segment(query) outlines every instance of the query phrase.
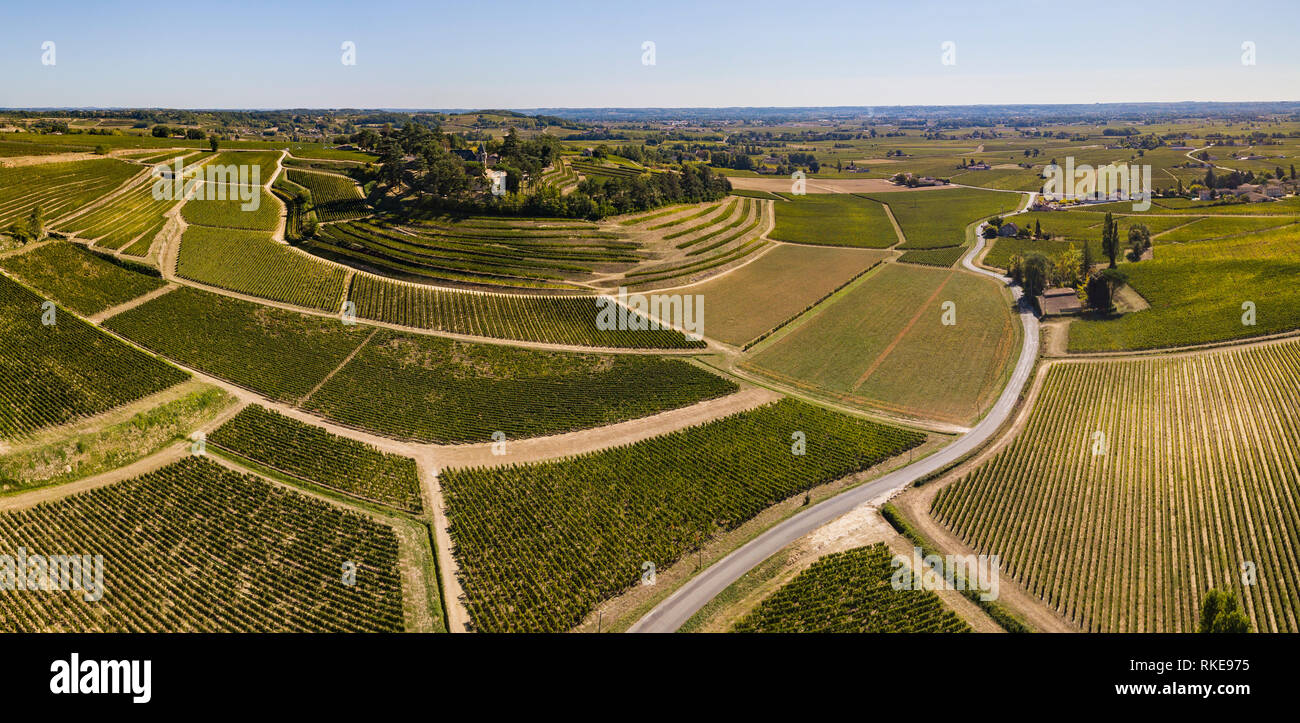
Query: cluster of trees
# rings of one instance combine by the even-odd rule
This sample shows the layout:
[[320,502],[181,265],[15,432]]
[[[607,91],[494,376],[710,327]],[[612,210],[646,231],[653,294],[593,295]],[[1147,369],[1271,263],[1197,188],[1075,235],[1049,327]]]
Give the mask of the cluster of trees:
[[[1112,214],[1107,213],[1103,222],[1102,239],[1102,251],[1109,263],[1105,269],[1096,269],[1091,246],[1084,242],[1081,248],[1071,244],[1054,256],[1036,251],[1011,257],[1009,273],[1013,280],[1020,284],[1028,296],[1036,296],[1049,287],[1072,287],[1081,293],[1087,306],[1101,312],[1113,311],[1113,297],[1115,290],[1127,283],[1128,275],[1117,267],[1117,260],[1121,252],[1120,232]],[[1150,229],[1144,224],[1135,224],[1128,230],[1129,258],[1137,262],[1152,245]],[[1022,234],[1037,239],[1049,238],[1050,234],[1044,234],[1040,223],[1036,221],[1032,234],[1026,233],[1028,229],[1021,229]],[[989,226],[1001,225],[1001,219],[992,219]]]
[[[500,156],[493,169],[505,172],[506,194],[491,195],[483,181],[486,170],[480,160],[468,160],[451,151],[464,140],[423,125],[408,123],[401,128],[365,129],[349,137],[351,143],[380,155],[372,197],[414,195],[419,204],[438,209],[470,213],[596,218],[652,208],[668,203],[708,201],[723,197],[730,189],[730,183],[704,166],[684,162],[679,172],[658,173],[622,178],[587,178],[568,196],[543,184],[528,193],[529,184],[560,156],[561,144],[557,138],[542,133],[524,141],[512,127],[501,141],[484,142],[475,150]],[[634,154],[649,159],[655,151],[638,149]]]
[[1297,180],[1296,167],[1291,163],[1289,177],[1282,167],[1275,167],[1273,172],[1263,171],[1258,175],[1249,170],[1243,172],[1234,170],[1229,173],[1222,175],[1215,174],[1213,167],[1207,169],[1203,184],[1208,189],[1235,189],[1243,184],[1253,184],[1263,182],[1273,178],[1280,180]]
[[613,178],[588,178],[579,183],[574,191],[564,196],[554,186],[544,185],[530,193],[511,192],[501,196],[480,193],[444,194],[423,194],[418,202],[422,207],[472,214],[540,216],[596,219],[611,215],[647,210],[671,203],[712,201],[722,198],[730,189],[730,182],[704,165],[686,164],[679,171]]
[[1201,603],[1199,633],[1248,633],[1252,631],[1249,619],[1241,609],[1237,598],[1228,591],[1215,589],[1209,591]]
[[21,245],[25,245],[30,242],[39,241],[45,237],[46,231],[44,223],[43,209],[40,204],[36,204],[26,218],[14,222],[3,232]]
[[174,128],[164,125],[155,125],[150,132],[153,137],[164,138],[169,138],[175,135],[183,132],[186,138],[192,140],[204,140],[207,136],[203,130],[196,128],[190,128],[184,129],[178,128]]

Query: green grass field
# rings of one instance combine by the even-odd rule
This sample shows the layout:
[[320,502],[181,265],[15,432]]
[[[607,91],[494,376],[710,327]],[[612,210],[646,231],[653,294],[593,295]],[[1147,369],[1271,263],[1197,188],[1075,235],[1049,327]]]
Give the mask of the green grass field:
[[768,236],[773,239],[795,243],[868,248],[888,248],[898,242],[897,236],[883,208],[878,203],[848,194],[808,194],[799,196],[791,194],[779,194],[785,201],[775,203],[776,226]]
[[[991,402],[1016,348],[1018,330],[1007,299],[995,281],[964,272],[887,263],[831,302],[754,349],[741,367],[849,404],[956,424],[971,424]],[[955,304],[955,326],[943,325],[944,302]]]

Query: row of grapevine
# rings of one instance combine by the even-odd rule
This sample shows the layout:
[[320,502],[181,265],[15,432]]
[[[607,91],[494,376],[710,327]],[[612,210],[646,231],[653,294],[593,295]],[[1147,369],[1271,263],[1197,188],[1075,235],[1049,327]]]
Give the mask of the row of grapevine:
[[59,308],[45,305],[45,300],[6,277],[0,276],[0,385],[0,437],[9,437],[104,412],[187,380],[188,374],[113,338]]
[[557,461],[505,467],[446,470],[440,479],[466,603],[474,628],[486,631],[565,631],[578,625],[598,604],[638,583],[648,561],[661,571],[720,532],[732,530],[778,501],[875,465],[924,441],[922,434],[843,415],[799,401],[788,399],[702,425],[627,445]]
[[360,191],[355,182],[349,178],[329,173],[319,173],[297,170],[288,170],[286,174],[289,180],[308,189],[313,207],[320,221],[327,222],[345,220],[367,215],[368,210]]
[[[167,221],[166,214],[181,201],[174,188],[169,189],[171,195],[163,194],[163,198],[155,198],[155,185],[159,180],[167,184],[171,184],[170,175],[157,180],[151,175],[141,180],[134,188],[95,209],[59,225],[58,230],[95,242],[95,246],[119,250],[138,242],[147,249]],[[198,168],[191,163],[181,171],[185,179]],[[167,166],[174,173],[174,165]]]
[[258,392],[278,401],[293,402],[304,396],[363,342],[372,330],[358,325],[345,325],[337,318],[316,317],[232,298],[189,287],[181,287],[106,320],[105,327],[168,358]]
[[255,404],[246,407],[207,438],[210,444],[287,475],[356,497],[417,513],[423,508],[416,464],[412,458],[384,452],[362,442],[332,434],[319,427],[298,421]]
[[203,284],[273,301],[326,311],[339,311],[348,270],[339,266],[313,258],[274,241],[267,232],[191,226],[182,235],[176,269],[177,276]]
[[[0,629],[9,632],[400,632],[405,628],[397,537],[393,529],[368,518],[250,476],[237,474],[199,457],[190,457],[152,473],[18,511],[0,513],[0,534],[10,555],[22,547],[28,555],[102,555],[102,598],[89,603],[82,589],[0,595]],[[351,585],[345,576],[347,570],[355,570]]]
[[514,438],[587,428],[651,414],[734,392],[735,384],[684,362],[645,355],[610,355],[524,350],[501,345],[468,343],[425,335],[408,334],[265,306],[185,286],[108,319],[106,327],[168,358],[281,401],[297,405],[339,423],[396,438],[440,442],[488,442],[498,430]]
[[497,228],[442,221],[379,219],[325,226],[305,248],[321,256],[412,280],[492,288],[549,289],[580,289],[574,282],[589,279],[594,271],[612,264],[629,265],[642,259],[636,245],[613,234],[537,226]]
[[75,243],[55,241],[23,253],[0,259],[0,266],[30,286],[50,295],[55,301],[84,316],[91,316],[162,287],[166,283],[159,278],[130,270],[110,261]]
[[945,633],[970,632],[970,626],[946,606],[934,591],[922,589],[894,590],[891,579],[897,569],[893,563],[895,557],[883,542],[829,555],[818,560],[764,600],[733,627],[733,632],[764,633],[895,633]]
[[403,283],[369,274],[356,273],[349,295],[360,318],[416,328],[493,338],[611,348],[684,349],[704,348],[704,342],[690,339],[676,330],[599,329],[596,322],[601,308],[596,297],[550,297],[468,293]]
[[70,214],[113,191],[142,170],[139,165],[114,159],[95,159],[95,160],[42,164],[9,168],[0,166],[0,228],[6,227],[14,221],[26,217],[36,205],[40,205],[44,217],[47,221]]
[[683,361],[645,355],[617,356],[529,350],[500,345],[468,343],[437,337],[380,330],[350,361],[313,394],[303,407],[332,421],[398,438],[437,443],[490,442],[497,431],[512,439],[545,435],[595,427],[648,415],[732,393],[738,389],[734,383]]
[[1126,632],[1196,630],[1200,597],[1212,587],[1234,587],[1259,631],[1300,631],[1300,345],[1289,343],[1171,358],[1055,365],[1049,371],[1028,423],[1013,442],[969,475],[941,491],[933,503],[933,514],[979,551],[1002,555],[1003,570],[1084,630]]
[[[214,190],[218,185],[205,183],[199,185],[193,197],[186,201],[181,210],[181,216],[188,224],[220,228],[273,231],[279,226],[281,209],[278,199],[261,187],[255,188],[228,186],[226,194],[217,194]],[[241,192],[251,199],[247,201],[242,200]]]

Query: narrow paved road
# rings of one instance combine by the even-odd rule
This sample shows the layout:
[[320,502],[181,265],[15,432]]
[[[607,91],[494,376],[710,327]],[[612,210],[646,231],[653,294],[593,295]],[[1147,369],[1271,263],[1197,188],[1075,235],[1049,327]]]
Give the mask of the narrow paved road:
[[[1039,329],[1037,319],[1018,287],[1012,287],[1012,294],[1018,302],[1023,329],[1022,349],[1017,364],[1000,397],[986,416],[975,427],[952,443],[934,454],[873,481],[839,494],[789,518],[766,531],[694,577],[629,628],[629,632],[674,632],[701,608],[744,574],[794,541],[883,494],[902,488],[963,458],[991,438],[1012,413],[1023,389],[1029,380],[1038,354]],[[965,268],[1009,283],[1009,279],[972,264],[985,245],[980,226],[976,233],[977,243],[963,259]],[[1032,205],[1035,194],[1030,194],[1024,209]]]

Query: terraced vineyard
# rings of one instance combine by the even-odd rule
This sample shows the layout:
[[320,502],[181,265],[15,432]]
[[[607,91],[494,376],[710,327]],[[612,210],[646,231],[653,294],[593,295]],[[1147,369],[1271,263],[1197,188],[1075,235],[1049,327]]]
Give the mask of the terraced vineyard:
[[345,325],[338,319],[316,317],[248,302],[188,287],[182,287],[109,319],[104,326],[166,357],[260,393],[278,401],[293,402],[304,396],[345,359],[373,330],[357,325]]
[[[145,475],[19,511],[0,513],[0,537],[13,548],[24,548],[31,554],[103,555],[103,598],[87,603],[81,590],[0,596],[0,630],[17,632],[400,632],[405,628],[397,540],[393,529],[337,507],[245,475],[236,474],[202,458],[191,457]],[[345,585],[340,574],[346,561],[357,565],[356,585]]]
[[[705,215],[702,221],[690,224],[665,235],[662,239],[674,242],[674,248],[667,262],[640,266],[623,276],[606,281],[602,285],[611,290],[620,286],[636,289],[654,286],[679,286],[714,273],[736,262],[743,261],[770,244],[759,237],[767,221],[768,204],[760,200],[733,198],[714,213],[698,212]],[[669,221],[651,228],[681,222]]]
[[[931,512],[979,552],[1001,554],[1003,571],[1085,631],[1193,631],[1198,627],[1200,596],[1213,587],[1231,588],[1241,598],[1256,630],[1296,632],[1300,627],[1300,500],[1296,493],[1300,475],[1300,343],[1292,342],[1190,356],[1109,362],[1057,364],[1050,369],[1026,426],[1009,445],[973,472],[938,493]],[[1257,572],[1257,585],[1240,584],[1247,566]]]
[[30,286],[48,295],[62,305],[84,316],[91,316],[162,287],[166,283],[159,278],[127,269],[104,258],[75,243],[55,241],[21,254],[0,259],[0,266]]
[[329,173],[319,173],[289,169],[286,174],[289,180],[307,189],[311,196],[311,203],[320,221],[329,222],[351,219],[366,215],[368,211],[361,194],[360,190],[350,178]]
[[383,452],[361,442],[332,434],[321,428],[301,422],[255,404],[246,407],[207,438],[211,445],[286,475],[355,497],[418,513],[423,508],[416,462],[411,458]]
[[[133,255],[146,256],[153,240],[166,224],[166,214],[181,202],[184,190],[177,193],[170,175],[159,177],[150,175],[126,193],[95,209],[65,222],[58,227],[60,231],[93,241],[98,246],[113,250],[130,249]],[[187,161],[182,173],[186,179],[199,168],[193,161]],[[167,194],[159,193],[163,198],[155,198],[156,192],[165,190]],[[167,156],[174,159],[178,154],[172,153]],[[162,184],[167,188],[156,188],[156,184]]]
[[43,325],[44,300],[8,278],[0,276],[0,373],[0,438],[22,434],[103,412],[178,384],[188,378],[187,374],[105,334],[67,312],[55,309],[52,325]]
[[705,347],[704,341],[692,341],[679,331],[667,329],[629,329],[601,330],[595,325],[600,308],[595,297],[549,297],[459,292],[404,283],[358,272],[354,277],[348,298],[355,303],[358,318],[423,329],[503,339],[608,348],[692,349]]
[[75,212],[115,190],[143,169],[138,165],[114,159],[97,159],[93,160],[23,166],[12,168],[0,167],[0,229],[23,217],[24,219],[38,203],[47,222]]
[[493,441],[494,432],[503,432],[508,439],[545,435],[604,425],[687,405],[734,392],[737,385],[685,362],[643,355],[602,355],[536,351],[491,344],[473,344],[424,335],[406,335],[381,329],[354,358],[310,397],[304,408],[333,421],[397,438],[442,443]]
[[894,590],[891,583],[894,556],[885,544],[879,543],[830,555],[818,560],[762,602],[733,627],[732,632],[755,633],[945,633],[970,632],[970,626],[945,606],[934,592],[927,590]]
[[464,221],[440,220],[399,222],[393,218],[334,224],[323,227],[304,247],[317,255],[408,280],[485,288],[538,290],[582,290],[578,282],[588,278],[597,270],[621,268],[637,262],[641,257],[636,244],[616,234],[579,228],[530,224],[479,226],[472,219]]
[[273,241],[267,232],[191,226],[183,233],[177,260],[176,274],[180,277],[211,286],[278,302],[327,311],[340,311],[348,271],[340,266],[316,259]]
[[[923,441],[921,434],[845,416],[789,399],[703,425],[628,445],[558,461],[505,468],[448,470],[439,477],[473,627],[486,631],[563,631],[576,627],[597,604],[637,584],[647,560],[664,569],[719,532],[734,529],[770,505],[815,486],[870,467]],[[806,434],[807,454],[792,454],[792,433]]]

